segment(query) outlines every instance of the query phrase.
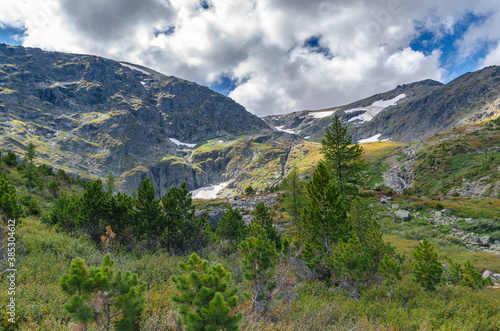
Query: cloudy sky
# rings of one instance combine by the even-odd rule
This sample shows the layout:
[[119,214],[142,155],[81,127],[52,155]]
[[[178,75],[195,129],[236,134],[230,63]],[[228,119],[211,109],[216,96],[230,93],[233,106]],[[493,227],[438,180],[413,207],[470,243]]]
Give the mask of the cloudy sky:
[[344,104],[373,94],[391,89],[398,85],[428,78],[446,82],[464,73],[487,66],[500,64],[500,1],[494,0],[277,0],[0,0],[0,42],[57,51],[93,54],[144,65],[163,73],[197,82],[229,96],[259,116],[309,109],[321,109]]

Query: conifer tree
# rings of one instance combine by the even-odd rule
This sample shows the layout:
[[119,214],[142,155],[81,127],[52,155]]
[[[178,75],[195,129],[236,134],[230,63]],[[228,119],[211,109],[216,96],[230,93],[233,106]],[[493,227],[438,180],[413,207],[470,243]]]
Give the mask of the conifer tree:
[[292,222],[294,225],[298,225],[301,215],[304,197],[304,183],[300,180],[297,169],[294,167],[289,173],[283,180],[280,185],[282,190],[285,190],[284,197],[284,206],[292,218]]
[[21,206],[18,202],[18,198],[14,187],[10,185],[5,171],[0,169],[0,218],[3,218],[5,220],[13,220],[20,221],[19,219],[23,216],[23,212]]
[[438,254],[435,252],[433,247],[425,237],[420,244],[414,250],[413,254],[415,261],[413,264],[413,275],[418,284],[428,291],[434,291],[438,286],[444,282],[443,272],[444,274],[444,268],[438,260]]
[[122,242],[126,242],[130,240],[130,233],[132,225],[132,210],[134,202],[132,198],[126,194],[119,192],[116,195],[108,196],[109,197],[107,222],[117,234],[117,239]]
[[179,188],[173,187],[169,189],[162,199],[163,220],[161,224],[162,230],[162,242],[167,249],[172,254],[181,254],[202,246],[205,242],[205,231],[207,227],[207,223],[204,218],[198,219],[195,215],[195,208],[192,204],[192,198],[184,181]]
[[112,196],[115,190],[115,178],[112,173],[110,169],[106,178],[105,186],[106,188],[106,193],[109,195],[107,196]]
[[48,223],[54,225],[58,225],[64,230],[70,232],[77,230],[80,226],[79,223],[81,219],[79,215],[81,203],[81,199],[75,195],[69,197],[64,190],[54,202],[48,218]]
[[34,144],[30,143],[25,153],[25,159],[27,160],[26,169],[26,177],[28,181],[29,189],[29,197],[31,197],[31,194],[32,184],[36,177],[36,168],[34,164],[35,152],[36,148]]
[[238,248],[243,255],[242,266],[245,280],[252,282],[253,286],[252,304],[254,308],[254,315],[257,317],[259,313],[269,299],[269,293],[274,268],[278,261],[279,255],[276,249],[274,242],[267,238],[266,231],[259,225],[255,224],[251,226],[251,236],[241,243]]
[[224,240],[228,240],[230,248],[234,248],[243,240],[244,240],[249,232],[248,226],[244,222],[243,218],[238,209],[234,209],[230,206],[227,210],[225,210],[217,226],[216,234],[220,239]]
[[83,331],[87,330],[88,323],[92,322],[96,317],[92,308],[85,304],[85,300],[91,298],[94,292],[94,288],[87,268],[83,259],[79,258],[73,260],[68,274],[63,275],[60,280],[60,289],[66,294],[71,296],[70,302],[65,305],[65,309],[70,315],[71,319],[83,324]]
[[179,265],[185,274],[181,276],[172,276],[172,280],[180,294],[172,297],[172,299],[178,306],[181,323],[186,326],[186,330],[238,330],[238,324],[242,318],[242,312],[235,314],[235,309],[238,305],[237,288],[230,289],[228,284],[232,276],[219,264],[208,267],[208,262],[199,258],[197,254],[193,253],[186,264],[182,262]]
[[362,184],[364,179],[367,164],[363,159],[363,148],[356,144],[352,145],[352,138],[347,132],[347,128],[345,128],[336,114],[331,125],[327,128],[324,139],[322,139],[322,146],[321,151],[329,168],[331,170],[333,178],[339,188],[341,195],[358,192],[356,186]]
[[306,245],[303,254],[303,258],[307,262],[309,267],[323,269],[318,264],[323,261],[325,256],[329,255],[339,239],[348,239],[351,232],[350,225],[347,221],[347,214],[344,206],[337,186],[332,183],[330,174],[325,163],[321,161],[317,167],[310,182],[307,187],[307,199],[304,209],[302,219],[302,228],[300,234],[301,238]]
[[79,217],[80,215],[80,228],[84,229],[91,237],[93,241],[100,242],[100,235],[104,232],[107,221],[108,211],[109,206],[107,197],[102,186],[102,181],[99,179],[89,183],[87,183],[85,192],[81,199]]
[[111,330],[113,323],[116,330],[125,331],[132,330],[134,324],[140,316],[144,308],[144,295],[146,288],[146,284],[139,284],[137,275],[129,272],[114,271],[112,259],[109,254],[104,257],[101,267],[94,267],[89,270],[81,258],[74,259],[70,268],[70,273],[62,276],[60,280],[60,288],[66,294],[71,296],[69,303],[65,305],[65,309],[70,315],[71,319],[83,324],[83,328],[87,331],[88,323],[95,321],[99,330],[102,326],[107,330]]
[[252,222],[253,224],[257,224],[263,227],[266,232],[268,238],[275,243],[277,249],[281,251],[281,236],[273,226],[273,220],[270,212],[263,202],[259,202],[256,206],[254,212],[254,218]]
[[482,276],[479,272],[477,272],[471,262],[467,261],[463,266],[458,263],[453,262],[449,257],[445,256],[445,258],[448,262],[449,266],[446,272],[447,282],[456,285],[460,285],[468,287],[474,290],[479,290],[489,285],[492,285],[493,283],[490,277],[484,278]]
[[161,229],[162,219],[162,213],[159,201],[155,197],[155,192],[153,184],[150,183],[150,179],[146,178],[141,182],[141,186],[137,190],[137,197],[135,200],[133,214],[135,224],[134,225],[134,234],[138,240],[146,237],[147,241],[147,245],[150,250],[152,247],[152,243],[156,241],[164,230]]

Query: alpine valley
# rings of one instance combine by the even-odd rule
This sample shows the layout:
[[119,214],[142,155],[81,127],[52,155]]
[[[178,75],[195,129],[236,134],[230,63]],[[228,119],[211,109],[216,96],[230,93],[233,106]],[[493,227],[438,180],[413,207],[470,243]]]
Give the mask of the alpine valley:
[[[461,76],[445,85],[435,81],[427,80],[399,86],[394,89],[344,106],[321,110],[308,110],[261,118],[254,116],[234,101],[203,86],[175,77],[165,75],[143,66],[92,56],[43,51],[39,49],[8,46],[0,44],[0,144],[2,152],[13,151],[20,161],[30,141],[36,146],[37,163],[43,163],[72,175],[91,180],[105,177],[110,172],[116,177],[119,190],[129,193],[135,190],[143,178],[150,177],[160,197],[170,188],[186,182],[188,190],[224,183],[228,185],[220,193],[230,196],[242,191],[249,185],[261,189],[274,186],[294,167],[307,176],[320,157],[319,149],[322,136],[336,114],[347,127],[355,140],[365,145],[366,158],[376,162],[372,166],[372,187],[383,184],[400,192],[408,188],[443,194],[497,196],[500,187],[497,169],[466,176],[484,156],[499,154],[499,133],[489,123],[500,115],[500,67],[490,67]],[[468,154],[469,164],[445,172],[446,182],[429,181],[435,171],[443,171],[447,158],[455,158]],[[440,152],[446,158],[435,161]]]

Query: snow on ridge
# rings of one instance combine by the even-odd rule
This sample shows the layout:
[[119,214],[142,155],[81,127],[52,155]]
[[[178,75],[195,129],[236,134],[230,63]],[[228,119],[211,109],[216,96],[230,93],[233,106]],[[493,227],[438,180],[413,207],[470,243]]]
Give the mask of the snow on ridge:
[[285,126],[285,125],[281,126],[276,126],[275,128],[279,131],[285,132],[291,134],[295,134],[295,132],[291,130],[283,129]]
[[213,199],[217,198],[217,194],[224,188],[228,185],[228,181],[223,183],[214,185],[211,185],[207,187],[203,187],[190,192],[192,194],[192,198],[195,199]]
[[365,139],[358,140],[358,143],[364,143],[375,142],[382,141],[386,141],[389,139],[385,139],[381,140],[379,139],[381,135],[382,134],[377,134],[373,136]]
[[196,146],[196,144],[187,143],[181,142],[178,140],[174,138],[169,138],[170,140],[178,146],[184,145],[188,147],[192,148]]
[[314,112],[309,112],[309,116],[311,116],[318,119],[321,118],[327,117],[332,115],[336,112],[334,111],[318,111]]
[[131,64],[125,64],[127,63],[118,62],[123,66],[133,70],[138,71],[149,76],[150,75],[152,74],[147,71],[142,69]]
[[350,109],[345,111],[345,113],[351,113],[357,111],[365,111],[365,113],[354,117],[349,120],[349,122],[356,121],[366,122],[370,121],[384,109],[390,106],[394,106],[400,100],[406,97],[406,94],[401,94],[390,100],[379,100],[372,103],[372,105],[366,107]]

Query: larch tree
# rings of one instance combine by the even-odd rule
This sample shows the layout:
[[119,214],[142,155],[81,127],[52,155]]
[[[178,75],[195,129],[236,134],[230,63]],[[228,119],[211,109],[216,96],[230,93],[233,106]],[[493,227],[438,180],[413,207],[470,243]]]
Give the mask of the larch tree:
[[357,185],[363,184],[367,167],[367,163],[363,158],[363,148],[357,144],[352,144],[352,136],[347,133],[347,128],[343,126],[338,116],[335,116],[331,125],[326,131],[325,136],[322,140],[321,152],[332,174],[332,179],[338,185],[341,195],[357,192]]

